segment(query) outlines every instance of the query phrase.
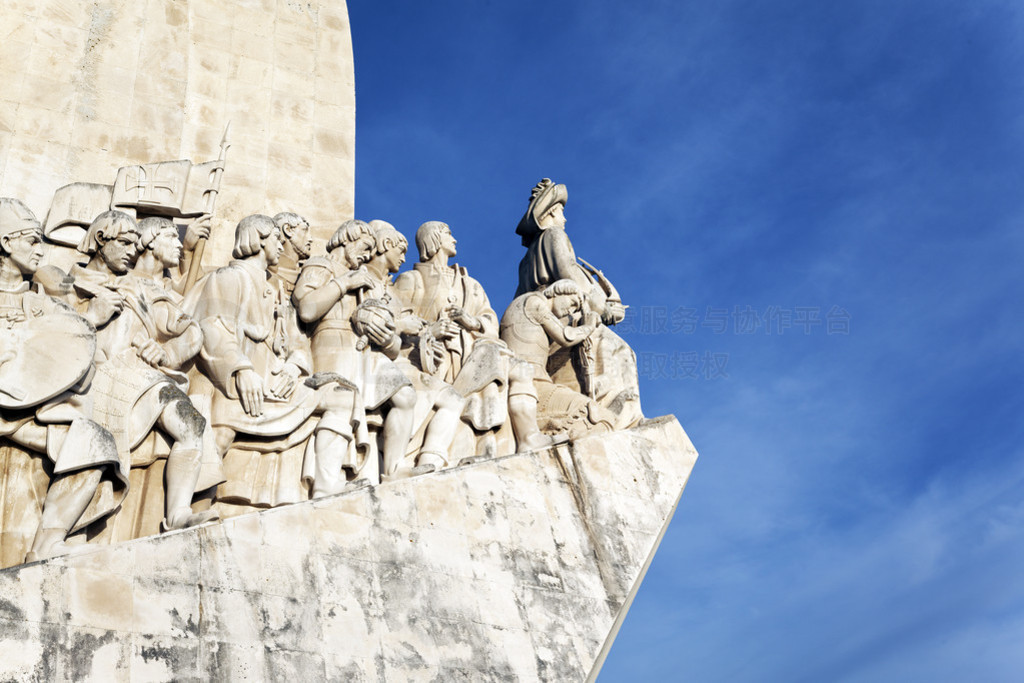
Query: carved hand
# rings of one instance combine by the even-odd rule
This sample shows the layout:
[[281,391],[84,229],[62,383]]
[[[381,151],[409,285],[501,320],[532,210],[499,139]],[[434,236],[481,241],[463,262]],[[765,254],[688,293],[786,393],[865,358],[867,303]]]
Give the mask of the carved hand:
[[607,325],[614,325],[624,320],[626,307],[622,303],[609,301],[606,305],[602,320]]
[[467,313],[463,308],[456,306],[452,306],[448,309],[450,317],[453,321],[468,331],[478,331],[482,329],[482,325],[478,318]]
[[297,379],[301,373],[300,369],[294,364],[289,362],[284,364],[280,370],[272,373],[274,377],[269,393],[275,397],[286,401],[293,393],[297,384]]
[[358,269],[351,271],[335,279],[344,294],[352,291],[373,286],[373,278],[363,266]]
[[459,331],[458,326],[451,320],[446,318],[442,318],[430,324],[429,328],[433,337],[437,339],[449,339],[457,335]]
[[211,216],[206,215],[191,223],[188,227],[185,234],[183,242],[183,246],[186,251],[193,251],[197,245],[200,239],[208,239],[211,231]]
[[254,417],[259,417],[263,412],[264,387],[262,378],[254,370],[248,368],[238,371],[235,376],[236,388],[245,413]]
[[101,326],[105,324],[113,317],[121,312],[124,306],[124,301],[123,296],[116,292],[108,289],[102,289],[96,293],[89,307],[89,319],[94,325]]
[[161,345],[151,338],[147,338],[140,343],[136,345],[136,351],[140,358],[148,364],[154,367],[158,367],[168,364],[168,357]]
[[365,328],[365,332],[373,344],[380,347],[388,346],[394,339],[396,332],[395,327],[390,322],[382,323],[375,319],[367,322]]

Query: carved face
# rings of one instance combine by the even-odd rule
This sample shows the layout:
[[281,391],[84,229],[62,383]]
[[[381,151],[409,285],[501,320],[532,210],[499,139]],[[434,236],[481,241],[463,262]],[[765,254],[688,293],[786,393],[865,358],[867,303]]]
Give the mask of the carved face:
[[23,275],[29,275],[36,272],[44,252],[41,231],[37,230],[28,230],[12,236],[7,243],[10,250],[9,258]]
[[280,229],[275,226],[268,237],[262,242],[263,251],[266,256],[268,265],[275,265],[279,262],[283,249],[283,244]]
[[370,235],[360,235],[356,240],[344,245],[344,251],[347,262],[351,268],[357,268],[371,260],[375,246],[375,241]]
[[566,219],[564,213],[564,206],[560,203],[555,203],[544,215],[541,222],[543,227],[547,228],[551,227],[555,227],[564,229],[566,224]]
[[136,245],[138,237],[138,233],[132,230],[124,230],[117,237],[106,242],[99,251],[100,258],[110,271],[118,275],[127,273],[133,263],[137,253]]
[[440,246],[439,250],[443,252],[448,256],[453,257],[457,255],[457,250],[456,248],[457,242],[451,233],[450,228],[444,227],[439,233],[438,235]]
[[305,220],[300,223],[291,227],[288,239],[289,242],[301,258],[306,258],[310,255],[312,247],[312,240],[310,226]]
[[178,239],[177,229],[171,225],[160,230],[149,247],[155,256],[164,268],[172,268],[178,265],[182,257],[183,249]]
[[558,295],[553,298],[552,303],[552,311],[556,317],[561,319],[574,316],[582,310],[582,298],[577,294],[571,294],[569,295]]
[[386,265],[389,273],[396,273],[405,261],[408,244],[403,240],[389,248],[384,254]]

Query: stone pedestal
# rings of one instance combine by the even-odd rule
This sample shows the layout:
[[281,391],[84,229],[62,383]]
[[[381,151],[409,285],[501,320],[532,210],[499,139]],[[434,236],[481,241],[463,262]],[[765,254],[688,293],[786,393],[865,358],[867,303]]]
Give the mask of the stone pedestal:
[[627,431],[591,436],[545,452],[508,456],[182,531],[0,571],[0,680],[183,681],[189,680],[396,681],[435,680],[593,680],[673,513],[698,454],[675,419],[664,416]]

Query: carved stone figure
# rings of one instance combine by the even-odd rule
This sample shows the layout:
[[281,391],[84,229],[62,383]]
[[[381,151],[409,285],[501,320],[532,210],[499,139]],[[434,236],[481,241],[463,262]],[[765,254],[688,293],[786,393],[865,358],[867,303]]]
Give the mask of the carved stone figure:
[[270,268],[274,277],[278,278],[290,298],[302,266],[310,256],[312,248],[312,239],[310,225],[303,217],[291,212],[282,212],[275,215],[273,219],[280,230],[284,246],[279,262]]
[[[312,326],[311,341],[314,368],[319,372],[335,373],[355,383],[360,389],[366,410],[387,411],[383,419],[383,477],[394,474],[405,455],[414,429],[416,394],[410,381],[395,363],[401,347],[401,338],[396,329],[393,312],[382,299],[373,297],[374,293],[381,294],[379,281],[370,274],[365,265],[372,257],[376,242],[372,229],[364,221],[350,220],[340,226],[327,243],[327,256],[310,258],[301,271],[293,296],[299,318]],[[318,458],[315,490],[332,491],[345,483],[338,473],[344,469],[349,480],[355,477],[366,462],[352,460],[342,461],[333,453],[330,460]]]
[[[157,283],[153,277],[178,264],[182,256],[173,225],[148,224],[144,236],[131,216],[113,209],[99,215],[89,227],[78,250],[90,257],[87,265],[72,268],[77,305],[97,324],[96,374],[89,394],[93,401],[93,417],[113,435],[120,457],[138,465],[150,465],[156,454],[150,453],[133,457],[131,453],[156,427],[172,442],[167,454],[164,529],[179,529],[217,518],[212,510],[193,513],[190,505],[195,492],[219,482],[218,462],[210,451],[206,460],[214,471],[198,489],[207,422],[186,395],[187,378],[179,369],[199,352],[203,335],[197,323],[182,312],[180,296]],[[129,272],[141,244],[145,250],[142,267],[149,271],[144,278]],[[212,442],[206,438],[205,445],[212,451]]]
[[413,313],[428,322],[418,335],[418,360],[422,369],[450,384],[468,400],[463,418],[479,433],[486,435],[481,451],[493,455],[496,450],[494,434],[507,420],[507,387],[510,351],[498,338],[498,319],[482,286],[459,265],[449,265],[449,260],[457,255],[457,243],[446,223],[431,221],[421,225],[415,236],[421,261],[395,279],[395,288],[402,300],[412,308]]
[[[565,278],[550,285],[541,292],[531,292],[515,297],[501,319],[500,335],[517,356],[517,362],[510,375],[509,399],[513,425],[519,452],[549,446],[553,440],[543,437],[542,432],[550,435],[565,431],[571,439],[593,430],[612,431],[615,416],[596,402],[579,392],[554,382],[548,372],[549,349],[553,344],[567,348],[577,346],[592,336],[600,324],[598,313],[586,308],[585,298],[578,285]],[[583,320],[578,324],[571,322],[581,315]]]
[[[189,227],[184,240],[186,253],[196,252],[194,265],[188,257],[182,265],[183,277],[175,277],[178,292],[185,283],[192,284],[198,275],[206,240],[209,236],[209,219],[213,214],[226,163],[229,124],[220,145],[220,157],[216,160],[197,164],[185,159],[122,166],[118,169],[112,185],[73,182],[56,189],[43,227],[44,237],[50,242],[46,263],[68,271],[80,258],[77,248],[93,219],[102,212],[112,209],[122,211],[139,220],[153,216],[168,217],[189,221]],[[184,276],[191,264],[192,270],[188,277]]]
[[[302,497],[298,489],[301,476],[313,480],[313,496],[335,493],[345,484],[319,475],[327,462],[350,463],[362,462],[368,447],[362,401],[355,387],[337,374],[321,373],[310,377],[311,366],[302,336],[282,288],[271,286],[269,268],[277,263],[283,250],[280,230],[269,216],[253,215],[242,219],[236,227],[232,263],[206,276],[186,298],[185,308],[199,323],[203,332],[203,347],[196,365],[202,374],[195,374],[194,393],[209,395],[211,419],[220,452],[239,449],[241,461],[233,467],[224,459],[229,481],[218,494],[218,499],[263,506],[292,502]],[[269,469],[261,466],[259,455],[297,454],[299,468],[291,467],[285,458]]]
[[[30,291],[29,281],[43,255],[41,225],[29,209],[18,199],[0,198],[0,438],[46,457],[52,465],[52,475],[46,491],[39,524],[27,561],[41,559],[62,553],[66,536],[115,511],[127,490],[127,468],[119,458],[112,435],[89,418],[89,408],[82,395],[91,378],[96,341],[93,329],[67,306],[53,298]],[[3,482],[5,488],[14,488],[13,482]]]
[[[466,401],[442,376],[422,372],[404,355],[395,360],[412,383],[417,393],[416,416],[414,422],[422,432],[422,441],[419,446],[412,475],[440,469],[449,464],[451,447]],[[408,308],[409,302],[401,296],[391,278],[405,261],[408,242],[390,223],[379,220],[369,222],[376,238],[374,254],[366,266],[375,282],[371,295],[387,304],[395,321],[396,333],[406,338],[414,334],[423,334],[425,327],[424,321]],[[386,473],[394,475],[395,470],[392,466]]]
[[138,221],[140,234],[146,237],[146,244],[138,244],[138,264],[132,269],[136,274],[140,274],[140,267],[165,289],[172,290],[179,295],[183,295],[187,289],[189,275],[192,270],[201,271],[201,265],[197,263],[193,266],[197,245],[209,239],[211,216],[207,215],[188,224],[182,243],[178,239],[178,227],[171,219],[158,216],[145,217]]
[[[132,270],[134,274],[151,280],[162,288],[180,295],[184,294],[185,282],[196,244],[201,240],[208,239],[210,232],[209,218],[190,223],[185,233],[183,244],[178,238],[178,228],[170,219],[162,217],[148,217],[138,221],[140,238],[137,247],[137,260]],[[173,296],[174,300],[181,301],[183,296]]]
[[516,229],[528,251],[519,264],[519,283],[516,296],[542,289],[558,280],[569,279],[576,283],[585,296],[588,307],[599,315],[603,325],[585,342],[573,350],[557,354],[550,360],[552,375],[557,382],[576,388],[616,413],[616,427],[621,428],[629,427],[643,417],[640,406],[635,355],[626,343],[606,326],[616,324],[625,318],[625,309],[615,288],[602,272],[577,257],[565,229],[566,221],[564,210],[567,199],[567,188],[544,177],[533,189],[529,206]]
[[[335,494],[354,484],[425,473],[448,466],[454,456],[495,456],[514,436],[517,451],[536,450],[588,432],[628,427],[640,419],[634,354],[608,327],[622,320],[625,310],[614,287],[600,271],[577,258],[565,229],[566,188],[545,179],[535,187],[517,231],[526,247],[517,295],[499,322],[481,285],[453,260],[458,244],[444,222],[426,221],[415,233],[421,261],[392,281],[404,262],[409,242],[387,221],[348,221],[335,230],[324,256],[311,257],[310,225],[294,212],[246,217],[236,225],[232,263],[203,276],[199,252],[210,234],[210,216],[223,167],[223,158],[208,165],[212,175],[188,191],[195,166],[185,161],[121,168],[109,206],[88,226],[78,250],[89,258],[66,273],[55,266],[39,267],[41,227],[17,200],[0,200],[0,438],[36,465],[29,479],[40,498],[40,471],[49,476],[32,558],[58,553],[67,535],[88,526],[90,541],[108,542],[197,524],[221,515]],[[77,203],[89,187],[65,188],[67,211],[52,216],[55,236],[83,228]],[[169,176],[181,176],[163,199],[149,197],[142,175]],[[44,335],[62,362],[50,363],[30,341]],[[192,219],[181,244],[173,218]],[[206,490],[213,508],[193,499]],[[138,224],[129,211],[148,213]]]

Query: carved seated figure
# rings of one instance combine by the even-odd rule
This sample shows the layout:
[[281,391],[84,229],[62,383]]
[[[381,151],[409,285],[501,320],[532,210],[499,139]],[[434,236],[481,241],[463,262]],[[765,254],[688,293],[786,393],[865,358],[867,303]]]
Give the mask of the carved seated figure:
[[462,418],[480,438],[482,444],[476,452],[493,455],[497,452],[496,433],[508,420],[507,383],[511,353],[498,338],[498,319],[482,286],[463,267],[449,264],[449,260],[457,255],[457,243],[447,224],[432,220],[421,225],[415,234],[420,262],[396,278],[394,287],[403,302],[412,308],[412,313],[428,323],[418,334],[415,359],[422,370],[451,384],[458,393],[468,399]]
[[533,189],[529,206],[516,229],[528,251],[519,264],[519,283],[516,296],[540,290],[561,279],[568,279],[575,282],[586,299],[588,307],[600,316],[601,325],[584,343],[556,354],[549,361],[549,369],[555,381],[579,390],[611,410],[615,417],[616,428],[627,428],[642,419],[635,354],[623,340],[607,327],[623,320],[626,312],[618,293],[603,273],[577,257],[565,229],[566,221],[564,210],[567,200],[567,187],[544,178]]
[[[77,307],[97,325],[96,373],[89,392],[93,405],[93,418],[107,429],[114,438],[120,457],[135,466],[149,466],[157,455],[152,452],[133,452],[155,428],[170,441],[165,473],[163,529],[180,529],[217,518],[213,511],[192,512],[191,505],[194,492],[219,483],[219,469],[211,438],[206,438],[207,422],[185,393],[189,382],[180,369],[199,352],[203,335],[196,322],[182,312],[180,296],[155,279],[164,277],[166,268],[177,267],[181,254],[173,224],[150,223],[142,236],[134,219],[126,213],[112,210],[99,215],[89,227],[78,250],[90,257],[87,265],[72,267]],[[128,272],[136,259],[140,243],[144,249],[142,276]],[[208,465],[204,483],[199,483],[204,461]]]
[[[269,268],[277,263],[283,248],[280,230],[269,216],[255,214],[242,219],[236,227],[232,263],[206,276],[186,297],[185,309],[199,322],[203,332],[203,345],[193,377],[193,393],[208,397],[212,424],[229,481],[218,490],[218,501],[260,507],[290,503],[309,498],[302,485],[324,461],[355,462],[365,457],[368,446],[362,400],[355,386],[336,373],[319,373],[310,377],[310,363],[294,313],[282,288],[271,285]],[[314,487],[313,495],[327,495]]]
[[[95,334],[88,323],[60,301],[31,291],[29,282],[43,255],[41,226],[30,210],[18,199],[0,198],[0,438],[48,459],[44,469],[50,476],[35,537],[26,559],[32,561],[63,553],[66,536],[116,511],[127,490],[127,466],[120,460],[111,434],[89,418],[89,407],[83,396],[90,378],[96,343]],[[23,551],[10,552],[10,546],[4,548],[2,566],[20,562]],[[2,487],[5,491],[22,490],[24,482],[5,481]],[[22,547],[7,535],[13,525],[3,523],[4,543]],[[6,504],[5,515],[14,507]],[[7,467],[8,476],[17,468]]]
[[[573,439],[591,431],[610,431],[614,429],[614,414],[578,391],[552,381],[547,369],[551,345],[569,348],[579,345],[592,336],[600,324],[598,314],[586,307],[585,298],[578,285],[564,278],[550,285],[541,292],[532,292],[515,297],[501,319],[500,335],[516,355],[517,359],[510,374],[509,400],[513,426],[519,452],[551,446],[553,436],[565,431]],[[584,320],[579,324],[573,323],[581,314]]]

